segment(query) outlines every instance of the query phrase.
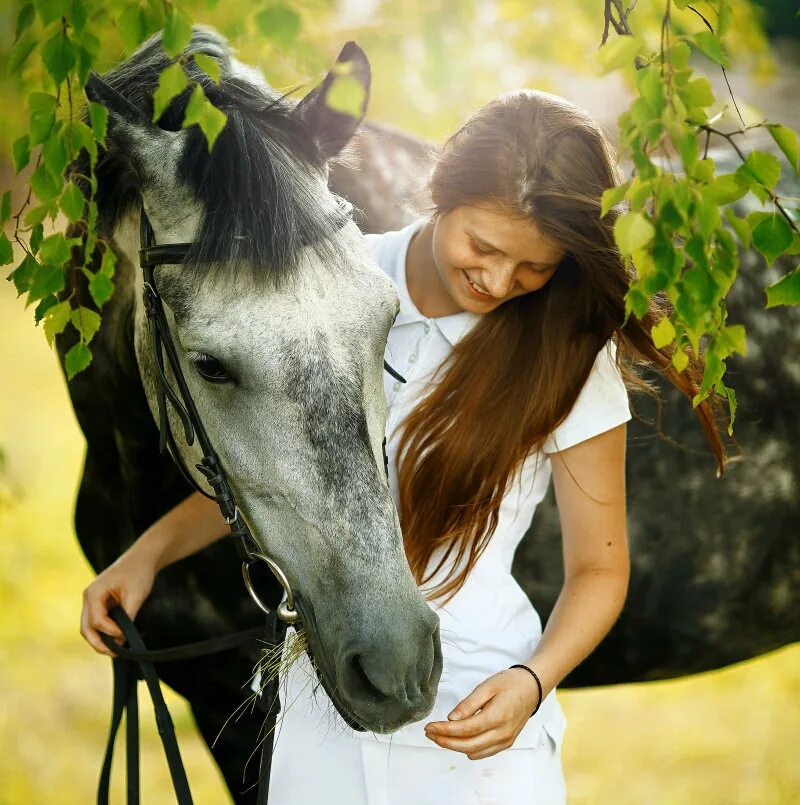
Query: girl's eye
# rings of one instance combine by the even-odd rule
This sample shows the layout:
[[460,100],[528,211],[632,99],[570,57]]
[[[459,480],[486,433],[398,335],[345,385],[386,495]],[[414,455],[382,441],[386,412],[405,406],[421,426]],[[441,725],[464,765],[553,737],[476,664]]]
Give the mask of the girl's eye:
[[476,242],[470,237],[470,243],[473,250],[481,254],[486,254],[491,253],[494,249],[489,249],[483,248]]
[[211,383],[224,383],[232,381],[232,379],[218,360],[210,356],[204,355],[199,355],[191,359],[196,369],[202,378]]

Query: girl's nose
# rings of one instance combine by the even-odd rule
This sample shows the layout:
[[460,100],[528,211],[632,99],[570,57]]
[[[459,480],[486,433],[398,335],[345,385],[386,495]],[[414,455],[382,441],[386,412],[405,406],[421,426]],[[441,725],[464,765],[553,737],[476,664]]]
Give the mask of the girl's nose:
[[494,296],[498,298],[503,298],[507,295],[514,283],[515,264],[510,261],[498,261],[493,267],[486,280],[487,284],[486,289]]

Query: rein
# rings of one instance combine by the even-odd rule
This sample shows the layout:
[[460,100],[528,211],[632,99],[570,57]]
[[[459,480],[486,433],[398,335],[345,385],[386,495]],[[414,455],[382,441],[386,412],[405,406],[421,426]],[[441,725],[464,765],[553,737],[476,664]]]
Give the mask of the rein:
[[[225,522],[229,525],[241,560],[243,581],[253,601],[267,616],[266,626],[172,648],[148,651],[134,624],[120,606],[108,612],[122,630],[129,648],[119,647],[109,636],[100,633],[105,645],[117,655],[113,660],[114,688],[111,726],[98,788],[98,805],[108,805],[109,788],[114,742],[122,717],[126,713],[127,805],[139,805],[138,681],[143,678],[149,689],[178,804],[192,805],[192,799],[169,712],[162,695],[154,663],[186,660],[235,648],[260,637],[273,647],[284,641],[287,626],[297,624],[300,617],[288,578],[276,562],[266,554],[255,539],[238,506],[224,470],[207,434],[185,379],[153,273],[158,264],[182,264],[192,247],[192,243],[156,244],[153,229],[142,206],[140,218],[140,262],[143,274],[143,299],[158,378],[157,391],[159,449],[162,454],[167,448],[184,477],[194,490],[217,502]],[[272,732],[280,707],[277,676],[273,676],[258,698],[266,719],[266,734],[262,743],[257,805],[267,805],[273,745]],[[196,437],[203,454],[200,462],[195,464],[213,490],[213,495],[201,488],[183,462],[169,424],[167,401],[171,404],[181,423],[187,445],[192,446]],[[255,562],[266,564],[287,595],[275,609],[268,607],[259,596],[251,580],[250,569]],[[352,205],[341,199],[333,225],[338,229],[351,219]],[[407,381],[384,360],[384,369],[401,383]],[[166,376],[164,353],[178,388],[176,392]],[[388,462],[385,436],[383,443],[384,468],[388,480]]]

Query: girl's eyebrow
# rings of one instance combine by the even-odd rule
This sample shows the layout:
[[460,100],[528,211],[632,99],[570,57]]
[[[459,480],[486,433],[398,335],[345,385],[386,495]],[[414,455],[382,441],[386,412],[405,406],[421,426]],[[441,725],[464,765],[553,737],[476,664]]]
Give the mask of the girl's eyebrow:
[[[473,232],[471,232],[470,237],[480,245],[494,251],[505,254],[502,250],[485,240]],[[548,269],[557,267],[558,263],[550,264],[533,261],[524,261],[531,265],[543,269]]]

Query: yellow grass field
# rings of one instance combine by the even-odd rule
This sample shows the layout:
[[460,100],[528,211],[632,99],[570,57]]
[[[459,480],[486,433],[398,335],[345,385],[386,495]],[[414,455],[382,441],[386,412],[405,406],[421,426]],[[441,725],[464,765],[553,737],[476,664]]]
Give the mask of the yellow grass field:
[[[0,486],[0,804],[5,805],[71,805],[93,801],[110,712],[111,672],[109,660],[93,653],[78,635],[81,591],[92,575],[73,534],[72,515],[84,447],[56,359],[9,282],[0,283],[0,446],[6,454],[6,471]],[[563,755],[571,804],[716,805],[793,805],[800,802],[800,646],[795,646],[726,670],[674,682],[560,693],[569,724]],[[178,696],[168,696],[197,804],[230,801],[207,752],[196,736],[189,712]],[[146,805],[174,802],[149,704],[143,695],[142,714],[144,729],[142,802]],[[121,746],[114,781],[116,802],[124,801],[122,774],[124,753]]]

